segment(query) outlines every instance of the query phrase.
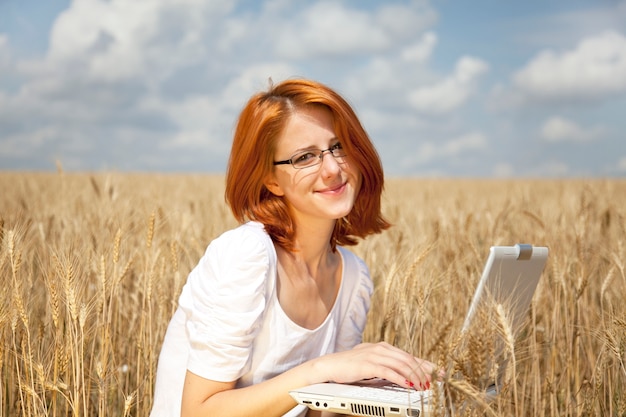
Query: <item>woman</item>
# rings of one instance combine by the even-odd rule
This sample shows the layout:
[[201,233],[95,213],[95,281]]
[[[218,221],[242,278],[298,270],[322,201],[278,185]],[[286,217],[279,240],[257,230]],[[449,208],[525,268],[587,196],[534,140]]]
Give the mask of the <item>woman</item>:
[[305,416],[308,410],[297,406],[288,393],[291,389],[323,381],[350,382],[378,376],[408,387],[428,386],[434,366],[386,343],[360,344],[373,286],[364,262],[343,247],[389,227],[380,212],[383,172],[377,153],[353,111],[345,100],[327,86],[309,80],[287,80],[251,98],[240,115],[233,142],[226,180],[226,199],[241,226],[215,239],[190,275],[180,297],[179,306],[167,330],[159,361],[152,416],[244,416]]

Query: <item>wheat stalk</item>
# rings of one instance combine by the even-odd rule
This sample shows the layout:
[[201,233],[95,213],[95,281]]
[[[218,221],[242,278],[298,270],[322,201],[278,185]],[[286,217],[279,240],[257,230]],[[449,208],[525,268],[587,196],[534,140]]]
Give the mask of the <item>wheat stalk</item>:
[[[513,330],[507,316],[504,306],[500,302],[496,306],[496,315],[498,327],[505,342],[507,353],[510,359],[507,363],[511,370],[511,374],[507,378],[508,380],[512,380],[514,402],[516,409],[515,415],[520,415],[518,407],[519,403],[519,399],[517,391],[516,377],[517,378],[515,347],[515,339]],[[497,382],[502,383],[502,380]]]
[[[528,415],[572,416],[580,413],[620,415],[626,411],[623,395],[626,385],[624,322],[626,306],[619,297],[626,292],[624,236],[626,229],[626,182],[619,180],[586,181],[390,179],[385,186],[384,212],[397,226],[353,248],[366,259],[376,284],[365,341],[388,340],[410,350],[417,356],[445,364],[448,372],[464,378],[466,396],[478,395],[484,375],[479,371],[494,351],[493,337],[499,330],[497,315],[486,321],[462,350],[457,335],[488,245],[525,242],[549,245],[551,254],[532,308],[533,317],[525,339],[518,340],[515,349],[517,384],[500,392],[494,413]],[[200,176],[50,173],[38,174],[1,172],[0,181],[0,273],[7,287],[0,294],[0,335],[8,342],[0,347],[0,415],[27,415],[59,416],[94,414],[147,416],[150,407],[156,359],[164,332],[186,277],[212,238],[235,224],[221,198],[224,178]],[[493,414],[477,405],[467,415]],[[535,361],[521,360],[526,350]]]

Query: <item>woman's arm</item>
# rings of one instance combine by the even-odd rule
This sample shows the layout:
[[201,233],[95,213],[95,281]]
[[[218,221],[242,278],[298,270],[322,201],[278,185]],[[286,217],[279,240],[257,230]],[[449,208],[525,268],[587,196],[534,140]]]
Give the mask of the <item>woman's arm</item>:
[[294,407],[296,404],[289,394],[290,390],[296,387],[308,385],[310,381],[305,377],[306,373],[307,363],[263,382],[247,387],[235,389],[235,381],[226,383],[208,380],[200,377],[188,371],[186,377],[183,393],[181,417],[198,416],[281,416]]
[[408,387],[424,385],[430,381],[436,366],[429,362],[420,360],[405,352],[386,343],[360,344],[352,350],[330,354],[308,361],[273,378],[248,387],[235,389],[235,382],[220,382],[208,380],[187,371],[183,393],[182,417],[195,416],[281,416],[296,405],[288,392],[293,389],[316,383],[328,381],[343,382],[352,382],[367,378],[377,377],[386,379],[399,385]]

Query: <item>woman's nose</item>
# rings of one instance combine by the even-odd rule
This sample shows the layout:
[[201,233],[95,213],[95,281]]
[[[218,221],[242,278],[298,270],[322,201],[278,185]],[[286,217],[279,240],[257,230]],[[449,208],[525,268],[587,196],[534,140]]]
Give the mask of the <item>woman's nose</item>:
[[340,165],[338,161],[331,152],[326,152],[321,155],[321,169],[325,172],[322,172],[326,175],[333,175],[340,171]]

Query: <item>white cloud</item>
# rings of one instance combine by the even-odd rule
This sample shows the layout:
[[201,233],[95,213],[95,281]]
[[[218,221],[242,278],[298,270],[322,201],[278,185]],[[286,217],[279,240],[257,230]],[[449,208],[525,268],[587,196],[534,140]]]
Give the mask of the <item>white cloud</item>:
[[[72,71],[94,80],[117,81],[141,77],[145,80],[161,80],[180,68],[207,58],[206,35],[213,30],[219,34],[222,18],[231,10],[230,2],[208,2],[197,0],[178,1],[158,0],[147,2],[127,0],[114,0],[106,2],[90,0],[74,0],[70,7],[59,15],[51,30],[50,43],[46,64],[61,71]],[[40,63],[32,63],[31,70],[35,72]]]
[[402,58],[406,61],[419,63],[426,62],[430,57],[434,48],[437,43],[437,37],[435,33],[430,31],[425,33],[419,41],[406,47],[401,53]]
[[341,3],[331,2],[318,2],[313,4],[300,15],[284,26],[283,33],[277,40],[277,49],[279,56],[294,59],[319,56],[336,56],[345,54],[352,55],[364,52],[384,49],[389,45],[390,39],[389,35],[385,29],[373,25],[372,16],[363,11],[347,9]]
[[582,40],[575,49],[559,53],[552,50],[543,50],[522,69],[515,74],[513,80],[515,87],[523,94],[530,98],[547,99],[577,99],[581,100],[602,98],[626,92],[626,37],[620,33],[613,31],[609,31]]
[[494,167],[492,172],[494,176],[502,178],[510,177],[515,174],[515,169],[512,164],[506,163],[499,163]]
[[545,163],[532,170],[528,172],[528,174],[538,176],[544,176],[555,177],[564,176],[570,173],[570,168],[565,162],[553,160]]
[[227,152],[227,147],[230,143],[224,140],[225,132],[230,136],[230,130],[235,123],[234,117],[252,93],[267,89],[269,84],[268,75],[276,76],[278,81],[293,73],[293,68],[287,65],[259,65],[251,66],[239,76],[232,79],[224,86],[221,92],[213,96],[198,94],[186,96],[179,100],[167,99],[156,95],[145,99],[141,104],[142,109],[161,113],[178,126],[179,131],[163,144],[165,148],[183,148],[191,146],[197,148],[203,148]]
[[[269,76],[276,82],[291,76],[311,76],[346,91],[349,80],[359,79],[358,84],[365,92],[370,81],[380,82],[381,90],[391,81],[400,80],[389,92],[390,97],[403,89],[396,63],[407,66],[427,61],[437,40],[433,33],[421,36],[437,17],[426,1],[403,4],[383,4],[374,10],[332,2],[299,3],[277,0],[263,2],[253,9],[236,14],[233,2],[208,2],[204,0],[156,0],[148,2],[129,0],[73,0],[52,24],[47,53],[34,59],[9,61],[20,84],[8,90],[0,89],[0,134],[17,139],[25,149],[41,149],[60,143],[69,136],[96,143],[104,138],[126,146],[134,146],[151,136],[155,149],[208,149],[225,157],[237,113],[251,93],[266,88]],[[9,37],[0,33],[0,64],[9,51]],[[287,39],[293,50],[280,50],[280,44]],[[284,56],[300,56],[303,60],[284,61]],[[374,74],[363,72],[363,68],[373,68]],[[63,126],[63,129],[46,129],[46,126]],[[358,61],[343,60],[344,55]],[[364,77],[354,77],[360,71]]]
[[485,135],[479,132],[473,132],[458,137],[446,143],[443,148],[443,155],[456,155],[468,150],[476,150],[486,148],[487,142]]
[[467,56],[458,59],[454,74],[440,82],[434,85],[419,88],[409,93],[409,101],[413,108],[418,111],[429,114],[436,114],[447,113],[456,109],[463,104],[467,100],[474,90],[477,79],[487,71],[489,67],[487,63],[479,59]]
[[621,172],[626,172],[626,156],[625,156],[621,158],[618,163],[618,170]]
[[56,136],[59,132],[57,126],[50,126],[31,130],[27,133],[17,133],[10,135],[5,135],[0,143],[0,152],[3,156],[7,156],[13,158],[21,158],[25,157],[51,138]]
[[422,163],[429,162],[438,158],[447,158],[460,155],[464,152],[481,150],[487,147],[487,140],[484,134],[480,132],[472,132],[454,138],[444,143],[438,143],[428,142],[421,144],[417,153],[417,158],[412,158],[417,162]]
[[220,101],[228,108],[234,111],[238,111],[250,97],[255,92],[267,89],[270,80],[275,83],[292,76],[298,71],[296,67],[287,63],[281,62],[265,63],[261,63],[251,64],[235,76],[231,78],[222,91]]
[[8,67],[11,59],[9,40],[7,35],[0,33],[0,69]]
[[[395,106],[394,112],[397,112],[397,107],[401,106],[406,110],[406,103],[402,100],[406,95],[407,90],[415,86],[433,81],[435,77],[428,68],[428,61],[437,42],[437,36],[432,32],[426,32],[415,41],[410,41],[406,43],[398,42],[398,50],[390,49],[386,54],[374,54],[362,67],[354,66],[349,70],[350,74],[341,84],[343,91],[349,95],[351,99],[359,99],[380,109],[388,105]],[[372,97],[377,97],[374,103]]]
[[409,39],[414,33],[418,33],[434,25],[438,18],[437,12],[431,7],[429,0],[419,0],[410,2],[409,6],[399,3],[394,4],[391,2],[380,2],[380,8],[372,11],[374,18],[374,23],[383,27],[397,39]]
[[[294,76],[312,77],[333,86],[353,104],[392,172],[405,174],[435,167],[441,175],[477,172],[508,176],[518,174],[521,162],[504,159],[505,164],[494,167],[482,157],[503,161],[498,154],[515,137],[532,137],[537,125],[545,141],[603,139],[594,149],[614,145],[623,124],[615,100],[587,115],[585,104],[563,109],[552,107],[547,115],[541,105],[512,115],[503,112],[494,118],[481,107],[470,108],[489,74],[501,78],[512,61],[500,61],[495,75],[485,60],[455,54],[460,44],[447,51],[446,41],[467,29],[435,26],[438,16],[428,0],[384,2],[263,0],[256,2],[225,2],[201,0],[71,0],[50,28],[50,39],[41,39],[38,48],[48,45],[47,52],[14,49],[25,44],[25,34],[0,33],[0,165],[25,166],[38,158],[49,160],[51,153],[58,152],[67,168],[109,166],[128,166],[153,169],[165,167],[220,169],[227,159],[232,130],[239,111],[252,92],[266,88],[269,76],[275,81]],[[581,98],[597,84],[604,97],[614,93],[620,81],[622,29],[588,39],[598,51],[605,44],[606,53],[594,52],[583,42],[570,50],[556,49],[556,45],[571,44],[571,31],[564,34],[556,28],[560,41],[539,36],[547,58],[538,53],[500,92],[519,95],[523,104],[539,98]],[[547,80],[547,87],[534,79],[553,67],[562,79],[571,60],[579,69],[600,68],[601,77],[583,76],[585,88],[573,91],[563,79]],[[494,52],[519,40],[519,34],[503,31],[502,39],[494,39]],[[563,159],[577,172],[598,159],[589,158],[582,165],[563,154]],[[489,148],[484,132],[501,139],[499,147]],[[544,172],[564,172],[568,166],[549,165]],[[505,55],[520,60],[521,48]],[[552,95],[540,95],[554,83]],[[592,118],[601,112],[602,126]],[[467,45],[477,45],[469,34]],[[559,113],[569,118],[548,118]],[[455,137],[453,132],[474,132]],[[195,161],[193,165],[175,161]]]
[[338,57],[343,59],[365,53],[382,52],[394,47],[398,41],[405,42],[416,34],[422,31],[434,22],[436,15],[425,2],[420,8],[413,5],[382,5],[377,10],[369,11],[345,7],[341,2],[329,1],[313,2],[299,13],[280,23],[280,30],[276,37],[276,51],[280,58],[297,59],[323,57]]
[[590,141],[599,138],[606,131],[602,127],[595,127],[586,129],[572,121],[558,116],[554,116],[546,121],[543,125],[541,131],[541,137],[545,140],[551,142],[568,141],[579,142]]

